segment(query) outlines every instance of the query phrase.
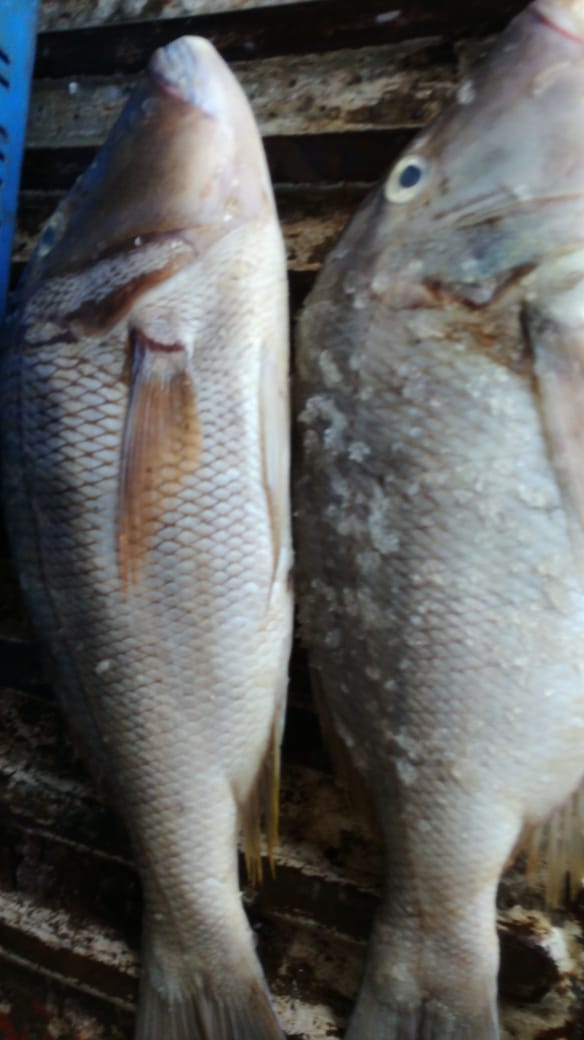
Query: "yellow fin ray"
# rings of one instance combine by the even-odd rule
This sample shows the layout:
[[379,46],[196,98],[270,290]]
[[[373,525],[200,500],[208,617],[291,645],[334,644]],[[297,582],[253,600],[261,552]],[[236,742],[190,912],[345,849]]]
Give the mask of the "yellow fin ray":
[[244,852],[247,876],[252,884],[260,883],[263,878],[262,849],[262,821],[263,819],[267,844],[268,860],[272,876],[275,871],[274,853],[278,840],[280,773],[280,754],[279,733],[274,725],[270,738],[266,753],[246,805],[241,811],[242,821]]

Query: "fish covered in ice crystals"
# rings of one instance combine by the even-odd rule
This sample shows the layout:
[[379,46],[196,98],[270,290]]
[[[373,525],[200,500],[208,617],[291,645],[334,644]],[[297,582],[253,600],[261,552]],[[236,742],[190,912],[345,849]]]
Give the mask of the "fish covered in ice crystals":
[[466,78],[450,108],[412,142],[380,187],[366,199],[326,261],[300,319],[296,403],[300,445],[296,485],[298,584],[303,639],[308,646],[324,715],[372,794],[386,844],[386,883],[347,1040],[494,1040],[498,1036],[495,898],[501,871],[522,837],[546,857],[550,902],[562,896],[568,871],[576,887],[584,865],[581,784],[584,773],[584,106],[584,1],[536,0],[508,28],[485,63]]

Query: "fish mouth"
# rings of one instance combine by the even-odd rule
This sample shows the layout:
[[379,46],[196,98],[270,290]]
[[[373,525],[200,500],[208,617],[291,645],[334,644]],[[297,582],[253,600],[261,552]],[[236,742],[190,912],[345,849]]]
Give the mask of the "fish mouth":
[[220,62],[213,45],[201,37],[184,36],[157,50],[153,55],[148,66],[148,73],[151,79],[169,96],[179,101],[197,108],[209,116],[217,115],[218,101],[216,86],[216,69],[212,68]]
[[534,15],[540,21],[573,42],[584,45],[584,0],[544,0],[537,0],[532,9]]

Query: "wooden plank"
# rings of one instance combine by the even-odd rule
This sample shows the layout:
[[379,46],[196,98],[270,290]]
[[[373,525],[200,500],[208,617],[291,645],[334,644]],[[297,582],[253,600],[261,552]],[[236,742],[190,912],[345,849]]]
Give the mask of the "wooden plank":
[[[420,127],[430,121],[453,95],[457,82],[455,55],[436,39],[423,39],[396,45],[333,52],[321,55],[298,56],[234,63],[233,67],[253,106],[262,134],[268,136]],[[64,147],[96,147],[102,143],[131,92],[136,78],[118,76],[38,80],[33,85],[27,142],[31,148]]]
[[[330,133],[295,136],[279,136],[263,138],[273,183],[283,183],[320,185],[341,182],[372,182],[379,179],[411,139],[413,130],[369,130],[361,133]],[[53,146],[45,149],[28,149],[24,158],[21,186],[23,190],[67,190],[95,157],[95,148],[60,149]]]
[[[154,19],[160,20],[208,15],[285,6],[296,4],[298,0],[104,0],[44,0],[39,17],[39,33],[117,24]],[[304,0],[304,3],[313,3],[319,0]]]
[[[0,957],[5,973],[13,965],[46,975],[50,980],[102,1001],[118,1014],[120,1040],[130,1040],[133,1034],[133,1015],[137,991],[138,963],[136,946],[130,947],[117,935],[92,926],[65,912],[40,906],[33,901],[14,894],[0,893]],[[340,1035],[359,978],[365,945],[286,914],[278,914],[267,920],[257,914],[254,922],[260,956],[264,963],[276,1010],[287,1033],[296,1040],[323,1040]],[[278,937],[271,956],[263,950],[275,930]],[[329,992],[334,992],[333,1007],[326,999]]]
[[[199,34],[209,37],[224,55],[232,59],[264,58],[278,54],[313,53],[349,47],[355,48],[392,43],[421,36],[440,35],[450,40],[499,31],[524,5],[523,0],[478,0],[474,3],[458,0],[437,4],[432,0],[411,0],[402,6],[388,5],[386,0],[305,0],[297,3],[179,18],[161,18],[121,24],[113,24],[120,7],[106,1],[95,6],[104,13],[103,23],[90,28],[78,28],[69,32],[53,31],[40,34],[37,51],[36,76],[45,77],[139,72],[154,49],[183,34]],[[132,0],[126,0],[126,9],[131,10]]]

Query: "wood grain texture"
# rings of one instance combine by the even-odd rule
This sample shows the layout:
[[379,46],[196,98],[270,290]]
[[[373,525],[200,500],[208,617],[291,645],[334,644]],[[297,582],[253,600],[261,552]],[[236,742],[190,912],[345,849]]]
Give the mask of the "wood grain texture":
[[[79,27],[69,31],[44,31],[39,37],[36,63],[37,75],[54,77],[87,74],[113,75],[140,71],[155,48],[183,34],[206,35],[228,60],[262,58],[286,54],[315,54],[347,47],[356,48],[388,44],[437,34],[450,41],[499,31],[524,5],[521,0],[496,0],[471,3],[460,0],[436,3],[432,0],[410,0],[404,5],[388,5],[386,0],[303,0],[293,3],[241,6],[237,0],[226,10],[207,13],[193,4],[190,16],[149,18],[144,13],[138,21],[127,21],[119,14],[136,8],[133,0],[103,0],[94,5],[91,25],[75,22]],[[77,9],[75,0],[63,5],[70,14]],[[164,0],[148,0],[164,9],[170,9]]]
[[[44,0],[39,18],[39,32],[119,24],[136,21],[193,17],[275,7],[281,7],[296,3],[298,0]],[[316,0],[304,0],[306,4]]]
[[[457,83],[456,59],[453,50],[436,39],[424,39],[401,44],[337,51],[321,55],[289,55],[276,59],[233,63],[232,67],[250,99],[263,136],[288,135],[423,126],[451,99]],[[97,147],[102,143],[131,93],[135,76],[37,80],[33,87],[27,141],[30,148],[65,147]]]

